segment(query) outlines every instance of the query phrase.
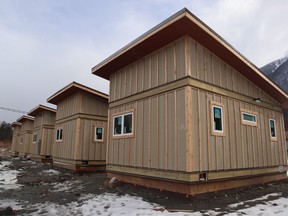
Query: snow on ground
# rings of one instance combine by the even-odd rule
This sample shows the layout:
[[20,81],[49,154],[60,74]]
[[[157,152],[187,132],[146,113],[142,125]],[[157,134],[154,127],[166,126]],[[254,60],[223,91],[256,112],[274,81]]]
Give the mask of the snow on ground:
[[[1,200],[1,190],[16,189],[22,186],[17,183],[17,174],[22,173],[18,171],[9,169],[10,161],[0,161],[0,208],[5,208],[10,205],[14,210],[18,210],[22,209],[34,211],[33,213],[29,212],[29,215],[78,215],[90,216],[91,215],[107,215],[111,216],[126,215],[137,215],[182,216],[199,216],[203,215],[202,212],[195,212],[191,213],[187,212],[169,212],[160,205],[144,201],[141,197],[126,195],[122,196],[110,193],[105,193],[98,195],[88,194],[80,196],[77,202],[72,202],[65,205],[61,205],[50,202],[34,204],[32,205],[28,203],[23,204],[16,200]],[[214,215],[223,214],[231,216],[246,215],[261,215],[265,216],[271,215],[284,216],[288,215],[288,198],[281,197],[281,193],[272,193],[255,199],[237,203],[227,206],[227,212],[224,212],[219,209],[212,209],[205,212],[205,215]],[[71,191],[77,182],[78,181],[67,181],[63,183],[51,183],[51,191]],[[40,172],[44,175],[58,175],[60,172],[49,168],[49,170]],[[269,201],[269,197],[275,197],[275,200]],[[263,204],[253,204],[260,201]],[[35,163],[33,162],[27,161],[27,163]],[[234,213],[227,213],[232,211]]]
[[61,173],[59,171],[51,169],[47,170],[45,170],[40,173],[41,176],[41,174],[46,175],[58,175]]
[[156,204],[152,204],[144,201],[139,197],[135,197],[128,195],[122,196],[118,196],[114,194],[107,193],[96,196],[90,195],[83,198],[79,198],[79,202],[73,202],[65,206],[58,205],[53,203],[48,203],[31,206],[28,206],[28,209],[40,209],[35,212],[29,214],[31,215],[81,215],[85,216],[100,215],[107,216],[128,215],[159,215],[161,216],[166,215],[177,216],[190,215],[197,216],[203,215],[199,213],[187,214],[182,212],[174,213],[170,213],[167,211],[159,211],[163,209],[162,207]]
[[11,162],[5,161],[1,161],[0,164],[0,191],[4,189],[5,190],[12,189],[16,189],[21,187],[21,185],[17,184],[16,185],[17,180],[17,176],[19,173],[19,171],[15,170],[11,170],[7,167],[11,164]]

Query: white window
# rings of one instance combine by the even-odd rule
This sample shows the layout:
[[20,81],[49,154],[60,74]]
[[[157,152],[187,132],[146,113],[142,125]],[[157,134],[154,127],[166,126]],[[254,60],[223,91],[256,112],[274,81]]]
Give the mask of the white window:
[[56,141],[62,141],[63,132],[63,128],[58,128],[60,129],[57,129],[56,137]]
[[133,133],[133,112],[132,112],[120,115],[118,115],[113,117],[113,135],[116,136],[121,136],[132,135]]
[[276,139],[276,127],[275,120],[273,119],[269,119],[270,133],[271,140],[272,139]]
[[34,134],[33,137],[33,143],[35,144],[37,141],[37,134]]
[[241,110],[242,125],[243,124],[254,126],[257,126],[257,114],[246,110]]
[[103,141],[104,139],[104,127],[97,127],[99,126],[95,127],[95,141]]
[[215,135],[223,135],[224,131],[223,116],[223,106],[217,105],[212,103],[212,134]]

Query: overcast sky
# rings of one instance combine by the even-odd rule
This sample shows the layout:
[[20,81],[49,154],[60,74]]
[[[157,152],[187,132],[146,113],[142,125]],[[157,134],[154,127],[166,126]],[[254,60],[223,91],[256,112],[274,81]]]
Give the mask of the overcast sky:
[[[133,0],[87,0],[83,1],[77,0],[0,0],[0,106],[19,110],[28,111],[40,104],[52,106],[46,103],[46,99],[69,83],[75,81],[106,93],[109,91],[109,82],[103,79],[91,74],[91,68],[136,38],[178,11],[185,7],[208,25],[257,66],[260,67],[287,54],[288,48],[288,29],[287,25],[288,15],[288,0],[282,0],[185,0],[147,0],[143,1]],[[13,122],[22,115],[0,109],[0,121]]]

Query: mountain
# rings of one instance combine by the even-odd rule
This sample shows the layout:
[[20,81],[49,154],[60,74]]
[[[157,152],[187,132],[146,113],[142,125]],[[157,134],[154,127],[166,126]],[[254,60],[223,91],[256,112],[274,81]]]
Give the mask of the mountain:
[[288,56],[281,58],[269,63],[261,68],[260,69],[262,72],[276,84],[282,88],[287,94],[288,92]]

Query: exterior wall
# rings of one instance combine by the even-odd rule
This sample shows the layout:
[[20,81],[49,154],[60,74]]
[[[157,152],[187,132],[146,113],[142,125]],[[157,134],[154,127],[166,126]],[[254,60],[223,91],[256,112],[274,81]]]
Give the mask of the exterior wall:
[[[191,172],[200,171],[214,171],[229,170],[270,167],[282,165],[286,165],[285,140],[283,117],[282,113],[251,104],[229,97],[227,97],[190,87],[189,89],[191,99],[190,106],[191,108],[189,121],[192,126],[191,130],[192,138],[188,145],[192,147],[191,150],[192,155],[191,160]],[[224,132],[225,136],[216,136],[212,135],[211,114],[211,100],[222,104],[224,109],[223,113],[224,123]],[[241,120],[241,108],[258,114],[257,126],[244,125]],[[275,119],[276,123],[276,142],[270,139],[269,117]]]
[[180,79],[190,75],[193,78],[222,88],[227,90],[254,98],[261,98],[261,101],[279,106],[279,103],[256,86],[240,73],[232,68],[232,67],[216,56],[207,49],[187,35],[166,46],[142,58],[110,75],[110,102],[116,101],[132,95],[146,91]]
[[[53,157],[54,162],[73,164],[72,165],[81,165],[81,161],[89,161],[89,165],[98,164],[104,165],[106,157],[107,130],[108,100],[103,99],[100,97],[84,92],[80,92],[73,95],[57,104],[57,109],[55,129],[54,136]],[[94,142],[94,130],[95,126],[104,126],[104,142]],[[56,130],[63,127],[63,134],[62,141],[58,142],[56,141]]]
[[78,113],[80,104],[81,104],[81,100],[80,93],[78,93],[66,98],[65,99],[65,100],[60,101],[57,105],[56,121],[67,117],[72,116]]
[[[22,123],[20,135],[19,150],[19,154],[23,156],[23,155],[28,154],[34,153],[33,152],[33,145],[32,141],[33,137],[33,121],[29,120],[24,120],[24,121],[20,123]],[[21,142],[21,138],[22,140],[22,145]]]
[[189,37],[184,38],[186,42],[187,56],[187,75],[198,80],[229,90],[229,91],[239,93],[239,94],[254,98],[260,98],[262,102],[265,102],[279,106],[281,106],[273,98],[259,88],[240,73],[233,68],[222,60],[216,56],[206,48],[201,45],[191,38]]
[[169,83],[187,76],[187,72],[185,64],[185,42],[184,38],[180,38],[180,39],[149,55],[137,61],[114,73],[110,77],[110,102],[112,102],[147,90],[153,88]]
[[[33,144],[33,157],[47,156],[51,156],[52,154],[52,148],[54,140],[54,135],[55,121],[56,113],[48,111],[44,111],[35,116],[34,124],[33,135],[37,135],[37,142]],[[43,118],[42,116],[43,113]]]
[[111,128],[113,128],[113,120],[109,122],[110,133],[109,134],[107,164],[113,164],[136,167],[181,171],[186,171],[186,162],[185,119],[185,91],[184,87],[179,89],[175,90],[147,98],[138,100],[125,105],[112,108],[110,110],[109,118],[112,119],[115,114],[123,112],[126,110],[134,110],[134,137],[122,138],[118,139],[113,137]]
[[[125,167],[146,168],[161,170],[195,172],[233,170],[275,167],[281,165],[286,165],[284,125],[280,104],[242,75],[201,45],[189,37],[185,36],[170,44],[112,74],[110,78],[109,130],[107,164]],[[118,113],[128,112],[134,110],[134,137],[118,138],[113,137],[113,116]],[[225,136],[215,136],[211,134],[211,114],[210,101],[220,102],[224,107]],[[240,109],[250,110],[258,114],[258,127],[242,125]],[[277,141],[270,140],[269,116],[276,120]],[[252,99],[261,98],[261,104],[257,105]]]
[[15,125],[14,127],[13,125],[13,129],[12,144],[11,149],[13,156],[14,156],[18,155],[19,151],[20,135],[21,130],[21,126],[19,126]]

